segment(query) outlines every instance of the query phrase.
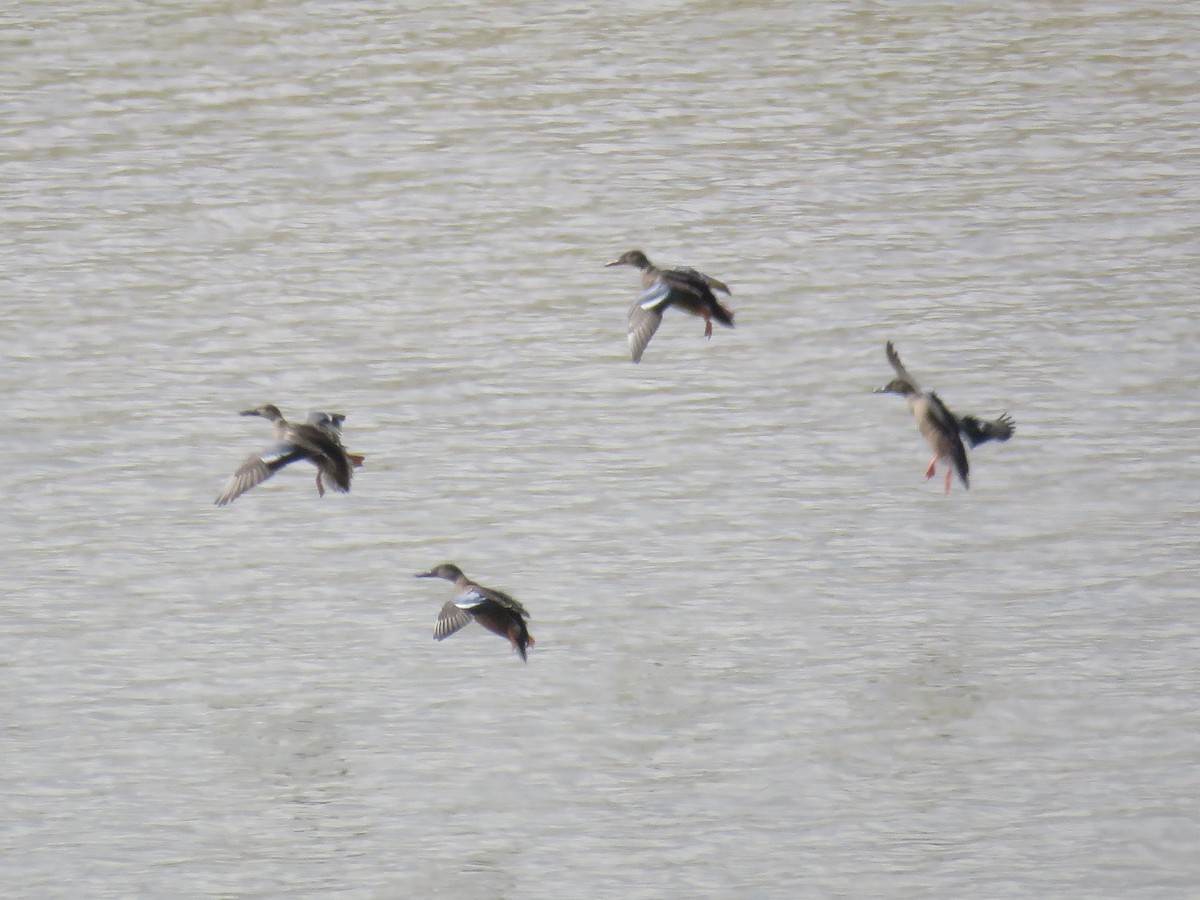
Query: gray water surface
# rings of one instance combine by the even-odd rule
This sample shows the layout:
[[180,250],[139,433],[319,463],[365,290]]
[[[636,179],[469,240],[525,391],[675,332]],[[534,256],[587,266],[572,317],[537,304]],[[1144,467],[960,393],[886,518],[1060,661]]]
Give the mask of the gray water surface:
[[[16,5],[0,15],[0,163],[4,457],[0,527],[0,883],[10,896],[703,897],[1182,897],[1200,893],[1200,630],[1197,626],[1200,159],[1200,16],[1190,4],[692,3],[626,4],[84,3]],[[211,504],[229,474],[270,432],[236,411],[262,403],[347,412],[346,444],[368,457],[351,494],[316,497],[311,467],[294,467],[222,510]],[[922,481],[928,452],[899,398],[869,393],[891,376],[882,349],[892,338],[917,376],[958,411],[1017,418],[1016,439],[975,450],[970,492]],[[633,246],[666,264],[691,264],[729,283],[738,326],[704,341],[700,321],[670,312],[640,367],[628,362],[623,331],[637,273],[602,265]],[[430,631],[451,586],[411,577],[444,560],[524,601],[537,642],[526,665],[478,625],[437,644]]]

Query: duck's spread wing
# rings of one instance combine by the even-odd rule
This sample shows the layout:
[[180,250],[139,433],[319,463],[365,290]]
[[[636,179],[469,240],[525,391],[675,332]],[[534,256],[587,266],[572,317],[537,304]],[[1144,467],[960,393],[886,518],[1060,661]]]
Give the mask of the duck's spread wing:
[[[307,423],[319,429],[345,450],[341,440],[341,426],[346,418],[346,414],[315,411],[309,414]],[[366,456],[345,451],[347,457],[353,469],[363,467]]]
[[659,275],[660,281],[672,291],[678,292],[684,296],[675,298],[675,302],[681,302],[688,297],[693,297],[703,300],[713,293],[706,277],[696,270],[689,267],[683,267],[674,269],[661,271]]
[[261,453],[248,457],[229,479],[215,503],[220,506],[227,505],[247,491],[268,479],[283,467],[307,456],[304,452],[293,444],[282,442],[271,446]]
[[292,425],[287,437],[299,447],[313,456],[329,458],[331,460],[344,455],[344,450],[336,433],[332,434],[320,427],[308,424]]
[[905,368],[893,343],[889,340],[886,345],[886,352],[887,358],[896,373],[897,377],[908,383],[915,391],[919,391],[919,387],[916,381]]
[[644,306],[640,297],[630,309],[629,314],[627,339],[632,359],[635,363],[639,362],[647,346],[661,324],[663,315],[660,307],[656,305]]
[[702,281],[710,289],[714,291],[719,291],[729,296],[732,296],[731,291],[726,284],[691,267],[684,266],[674,269],[675,273],[686,276],[689,279]]
[[481,601],[470,610],[473,620],[486,629],[509,640],[521,655],[522,659],[526,659],[526,647],[535,643],[525,624],[528,614],[522,604],[513,597],[501,591],[488,588],[478,587],[478,592],[482,597]]
[[504,592],[492,589],[486,589],[486,599],[499,606],[516,614],[522,618],[529,619],[529,614],[522,604],[515,598]]
[[336,432],[340,431],[346,416],[340,413],[330,413],[319,411],[314,411],[309,414],[306,423],[327,432],[331,431]]
[[231,477],[214,503],[219,506],[227,505],[249,490],[271,477],[275,470],[271,469],[266,462],[256,455],[248,458],[236,471]]
[[1011,438],[1015,431],[1015,422],[1006,412],[994,420],[982,420],[970,415],[958,417],[958,424],[960,432],[967,440],[971,447],[990,441],[1004,442]]
[[440,613],[434,631],[434,639],[441,641],[460,630],[472,621],[471,614],[458,606],[456,599],[446,603]]

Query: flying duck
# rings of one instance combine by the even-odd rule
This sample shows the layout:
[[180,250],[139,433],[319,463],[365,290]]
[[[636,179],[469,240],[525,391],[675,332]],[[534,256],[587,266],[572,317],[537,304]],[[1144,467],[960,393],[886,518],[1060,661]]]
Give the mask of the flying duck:
[[440,612],[433,637],[440,642],[475,620],[490,631],[507,639],[523,660],[527,660],[527,648],[536,644],[526,625],[529,614],[520,602],[506,593],[485,587],[467,579],[462,570],[453,564],[445,563],[415,577],[424,578],[442,578],[454,583],[457,593],[453,600],[446,603]]
[[1005,442],[1015,433],[1015,422],[1006,412],[993,420],[984,420],[968,415],[959,416],[949,410],[934,391],[923,392],[903,365],[894,344],[890,340],[886,346],[886,355],[897,376],[885,386],[876,389],[875,393],[890,393],[904,396],[921,432],[935,452],[925,474],[927,480],[935,476],[938,459],[947,463],[944,492],[949,494],[953,473],[957,472],[964,488],[969,489],[969,463],[963,439],[972,447],[991,440]]
[[725,284],[690,267],[661,269],[653,265],[641,250],[630,250],[605,266],[629,265],[641,270],[643,290],[630,309],[628,321],[628,341],[633,362],[639,362],[648,344],[660,326],[665,310],[673,306],[705,320],[705,338],[711,338],[713,319],[732,329],[734,313],[716,298],[714,290],[731,296],[729,288]]

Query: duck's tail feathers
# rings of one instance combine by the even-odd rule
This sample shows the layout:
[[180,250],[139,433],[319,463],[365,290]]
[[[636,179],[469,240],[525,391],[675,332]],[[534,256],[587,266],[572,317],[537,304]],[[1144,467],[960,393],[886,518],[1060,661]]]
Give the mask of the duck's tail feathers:
[[716,302],[711,310],[712,318],[721,324],[730,328],[734,327],[734,312],[720,302]]
[[965,454],[961,458],[961,462],[957,456],[954,460],[954,466],[965,490],[969,490],[969,466]]
[[351,488],[351,477],[352,467],[347,467],[343,470],[340,466],[334,473],[334,489],[339,492],[344,493],[349,493]]
[[527,648],[534,646],[536,642],[522,621],[519,627],[519,631],[512,637],[513,644],[523,661],[527,661]]

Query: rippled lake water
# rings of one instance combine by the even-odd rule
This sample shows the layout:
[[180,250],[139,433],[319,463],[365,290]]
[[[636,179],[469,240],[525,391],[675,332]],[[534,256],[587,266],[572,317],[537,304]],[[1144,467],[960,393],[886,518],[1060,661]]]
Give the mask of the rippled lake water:
[[[1188,4],[690,3],[633,4],[89,3],[17,5],[0,14],[0,155],[5,515],[0,520],[0,710],[6,754],[0,782],[0,877],[11,896],[714,897],[1182,897],[1200,892],[1200,703],[1197,699],[1198,407],[1200,16]],[[286,471],[225,509],[211,504],[229,474],[270,432],[236,411],[262,403],[347,412],[346,444],[368,457],[350,495],[315,496],[311,468]],[[893,339],[913,373],[959,411],[1016,417],[1016,438],[975,450],[970,492],[922,481],[927,451],[900,399],[870,393],[891,376],[882,350]],[[700,320],[670,312],[640,366],[629,363],[623,331],[637,273],[602,265],[633,246],[666,264],[692,264],[731,285],[738,326],[703,340]],[[524,601],[537,642],[526,665],[478,625],[437,644],[430,631],[451,586],[411,577],[444,560]]]

